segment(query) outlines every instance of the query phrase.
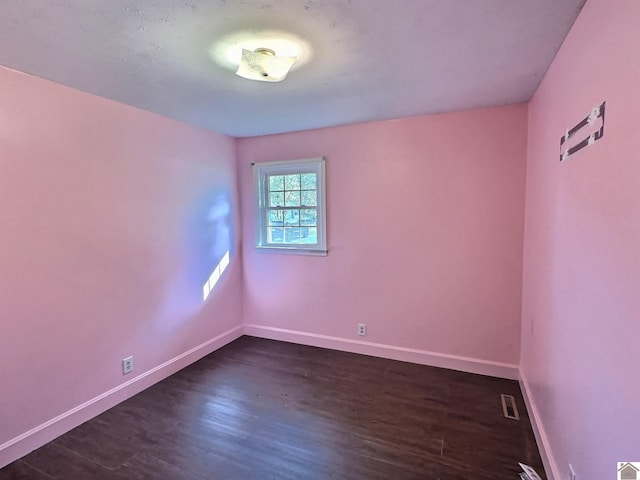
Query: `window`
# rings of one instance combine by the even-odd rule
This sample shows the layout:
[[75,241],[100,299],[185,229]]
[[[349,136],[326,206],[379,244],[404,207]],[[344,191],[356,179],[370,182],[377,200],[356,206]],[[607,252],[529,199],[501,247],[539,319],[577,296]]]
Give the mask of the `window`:
[[325,184],[325,158],[315,158],[303,160],[253,164],[256,192],[257,232],[256,247],[261,249],[292,253],[318,255],[326,255]]

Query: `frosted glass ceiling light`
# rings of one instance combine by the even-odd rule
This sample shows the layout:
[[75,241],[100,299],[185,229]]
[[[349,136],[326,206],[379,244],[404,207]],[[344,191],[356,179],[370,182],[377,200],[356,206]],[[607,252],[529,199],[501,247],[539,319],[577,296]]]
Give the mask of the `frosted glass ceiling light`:
[[252,80],[272,82],[279,82],[285,79],[288,73],[298,57],[292,56],[277,56],[273,50],[266,48],[258,48],[253,51],[249,50],[243,48],[241,60],[236,74],[244,78]]
[[285,79],[289,72],[300,68],[309,62],[313,55],[312,49],[309,43],[297,35],[279,30],[242,30],[227,34],[215,41],[209,48],[209,54],[216,64],[220,67],[248,79],[271,82],[279,82]]

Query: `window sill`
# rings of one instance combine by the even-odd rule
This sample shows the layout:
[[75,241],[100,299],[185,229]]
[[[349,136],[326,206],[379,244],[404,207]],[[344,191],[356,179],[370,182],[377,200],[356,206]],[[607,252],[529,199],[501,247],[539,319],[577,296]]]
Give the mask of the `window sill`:
[[294,247],[265,246],[256,246],[256,251],[259,253],[270,253],[292,255],[320,256],[328,256],[328,250],[307,249]]

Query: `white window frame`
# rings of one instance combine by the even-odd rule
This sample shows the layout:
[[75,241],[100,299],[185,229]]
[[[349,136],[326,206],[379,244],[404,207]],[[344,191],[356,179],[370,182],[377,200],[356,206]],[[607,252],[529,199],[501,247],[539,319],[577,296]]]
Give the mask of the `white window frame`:
[[[325,157],[318,157],[306,159],[274,162],[253,163],[256,222],[256,240],[255,244],[258,251],[267,252],[327,256],[326,229],[326,214]],[[318,198],[316,207],[317,215],[317,244],[295,244],[273,243],[268,242],[267,229],[267,212],[269,193],[267,178],[273,175],[285,175],[295,173],[316,173]]]

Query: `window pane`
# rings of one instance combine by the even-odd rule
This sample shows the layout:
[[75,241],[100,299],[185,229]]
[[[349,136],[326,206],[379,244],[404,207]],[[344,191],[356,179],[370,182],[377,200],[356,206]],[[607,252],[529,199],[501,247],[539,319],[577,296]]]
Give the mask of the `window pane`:
[[300,211],[300,224],[303,226],[317,226],[317,210],[313,209],[304,209]]
[[301,188],[304,189],[313,190],[317,189],[317,174],[315,173],[307,173],[301,175]]
[[276,175],[278,176],[270,176],[269,179],[269,190],[272,191],[283,191],[284,189],[284,176],[280,175]]
[[286,190],[300,190],[300,174],[291,174],[285,176],[285,184]]
[[283,226],[284,220],[284,211],[280,210],[270,210],[269,213],[268,217],[268,221],[270,226]]
[[285,193],[285,206],[290,207],[295,207],[300,206],[300,191],[288,191],[286,192]]
[[300,239],[300,228],[298,227],[285,227],[285,243],[299,243]]
[[301,194],[301,205],[304,206],[317,206],[317,191],[313,190],[309,191],[308,190],[306,191],[302,191]]
[[283,243],[284,237],[284,229],[281,227],[269,227],[268,229],[267,227],[267,232],[268,242],[271,243]]
[[288,210],[283,213],[285,213],[284,218],[285,226],[298,226],[299,224],[300,211],[298,210]]
[[301,235],[300,244],[317,244],[317,227],[300,227],[300,237]]
[[273,193],[270,193],[270,202],[269,206],[274,207],[280,206],[284,206],[285,202],[284,201],[284,192],[277,192]]

